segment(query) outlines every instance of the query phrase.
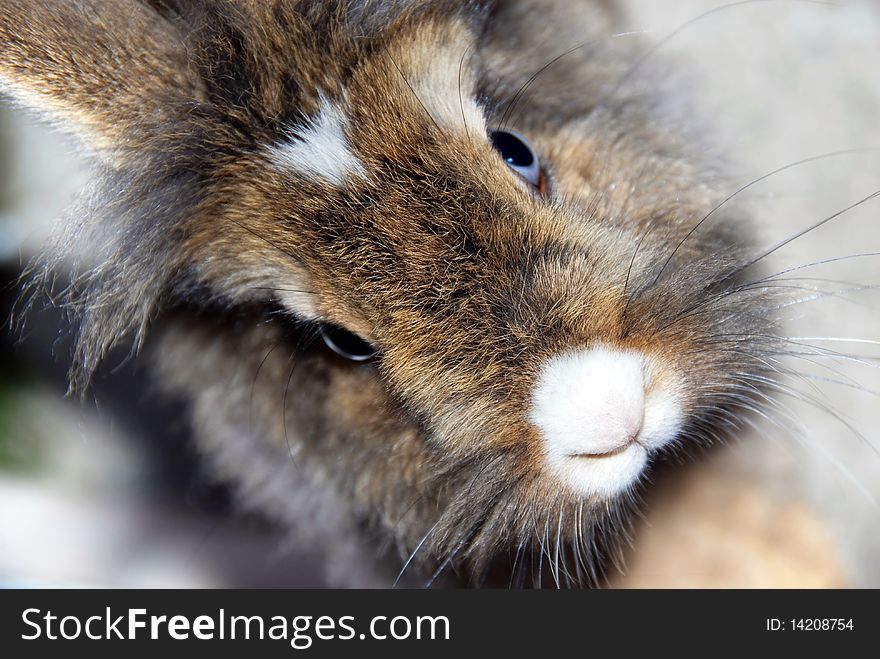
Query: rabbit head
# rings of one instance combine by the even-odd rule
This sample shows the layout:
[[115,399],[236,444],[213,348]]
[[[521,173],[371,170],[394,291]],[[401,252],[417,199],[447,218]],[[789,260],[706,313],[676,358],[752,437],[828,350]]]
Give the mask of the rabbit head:
[[[171,327],[159,350],[165,379],[191,399],[203,447],[218,455],[224,477],[241,483],[256,478],[249,462],[259,451],[283,465],[292,450],[299,468],[347,502],[358,518],[398,540],[403,553],[437,566],[464,565],[479,575],[495,557],[550,551],[601,552],[604,536],[621,532],[640,479],[657,454],[714,437],[752,404],[759,364],[749,338],[768,329],[766,290],[740,285],[746,230],[721,208],[711,167],[694,154],[687,115],[679,114],[639,62],[632,38],[613,34],[614,11],[602,3],[526,2],[87,1],[7,0],[0,15],[0,82],[11,97],[79,135],[98,165],[97,183],[48,255],[48,273],[78,253],[67,301],[80,318],[73,382],[82,387],[107,349],[129,336],[141,342],[149,326],[168,314]],[[275,491],[272,506],[285,508],[284,491]]]

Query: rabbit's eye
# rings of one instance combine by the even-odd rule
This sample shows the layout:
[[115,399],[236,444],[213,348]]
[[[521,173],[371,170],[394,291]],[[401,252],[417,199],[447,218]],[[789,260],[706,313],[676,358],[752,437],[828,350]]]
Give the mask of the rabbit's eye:
[[335,353],[347,359],[358,362],[370,360],[377,354],[377,350],[371,345],[356,334],[332,325],[321,325],[320,332],[324,343]]
[[494,130],[489,133],[492,144],[507,165],[532,185],[540,190],[543,186],[541,165],[537,155],[524,137],[516,132],[503,130]]

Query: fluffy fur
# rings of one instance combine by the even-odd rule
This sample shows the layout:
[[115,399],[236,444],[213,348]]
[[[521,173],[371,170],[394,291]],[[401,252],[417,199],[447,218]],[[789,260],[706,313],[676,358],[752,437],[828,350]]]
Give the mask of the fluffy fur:
[[[682,428],[671,447],[694,445],[734,427],[755,396],[768,320],[766,288],[741,284],[749,246],[741,219],[714,208],[721,197],[710,167],[698,157],[661,79],[649,71],[633,38],[613,37],[615,11],[600,2],[350,2],[266,1],[8,0],[0,14],[0,80],[11,96],[76,132],[95,153],[99,180],[35,277],[47,284],[75,240],[89,245],[89,262],[79,263],[63,300],[80,320],[72,383],[79,389],[111,346],[132,338],[138,346],[152,324],[162,327],[156,351],[162,385],[190,401],[196,440],[218,475],[238,487],[244,502],[288,524],[320,509],[331,532],[315,541],[342,544],[341,534],[388,539],[401,556],[375,569],[380,584],[400,568],[433,579],[453,573],[472,583],[497,574],[523,584],[549,570],[557,582],[595,583],[608,549],[625,531],[632,495],[611,498],[572,490],[547,466],[541,434],[527,416],[541,366],[558,354],[598,344],[649,356],[659,378],[675,379]],[[511,172],[492,148],[486,129],[506,125],[527,136],[544,163],[548,192],[540,196]],[[376,345],[381,356],[367,365],[343,361],[314,340],[319,322],[344,327]],[[309,160],[314,135],[332,136],[333,149]],[[309,491],[324,507],[305,504],[301,492]],[[711,221],[690,232],[711,211]]]

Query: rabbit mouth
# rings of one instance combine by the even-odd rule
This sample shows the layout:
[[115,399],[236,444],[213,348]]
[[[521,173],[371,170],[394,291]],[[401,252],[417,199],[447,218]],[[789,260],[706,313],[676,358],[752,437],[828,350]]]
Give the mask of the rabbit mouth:
[[620,454],[631,449],[636,445],[639,446],[647,452],[649,449],[639,442],[638,437],[633,437],[620,446],[610,450],[598,452],[586,452],[572,453],[567,457],[578,459],[602,459],[612,457]]

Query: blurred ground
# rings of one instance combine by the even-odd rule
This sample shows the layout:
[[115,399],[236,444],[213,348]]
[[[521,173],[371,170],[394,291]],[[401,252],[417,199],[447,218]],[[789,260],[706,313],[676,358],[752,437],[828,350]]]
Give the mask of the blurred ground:
[[[801,394],[779,397],[778,422],[762,422],[756,431],[694,465],[660,473],[625,572],[611,581],[623,586],[880,586],[880,458],[879,351],[880,311],[875,291],[851,289],[880,283],[880,259],[865,257],[821,265],[795,273],[805,296],[843,290],[784,310],[796,348],[811,345],[838,351],[834,356],[811,354],[787,362],[799,372],[789,380]],[[199,479],[177,430],[156,434],[144,422],[174,415],[139,391],[125,391],[131,372],[105,373],[95,392],[100,406],[63,399],[63,342],[54,361],[50,352],[63,323],[50,313],[32,322],[29,337],[21,346],[4,337],[0,397],[0,582],[39,585],[223,586],[317,585],[315,555],[289,550],[282,536],[257,520],[230,514],[223,491]],[[827,152],[880,145],[880,10],[874,2],[844,2],[836,5],[794,0],[737,3],[686,26],[659,49],[657,56],[678,58],[692,73],[691,95],[729,145],[734,188],[785,164]],[[35,252],[51,224],[86,179],[70,143],[15,113],[0,111],[0,254],[3,283],[3,314],[8,314],[21,261]],[[867,152],[831,158],[798,167],[762,182],[737,199],[753,213],[762,244],[771,245],[880,188],[880,154]],[[834,257],[880,250],[880,203],[874,201],[781,249],[771,266],[776,271]],[[629,29],[650,29],[649,43],[722,3],[708,0],[629,0]],[[796,400],[796,396],[812,398],[819,407]]]

